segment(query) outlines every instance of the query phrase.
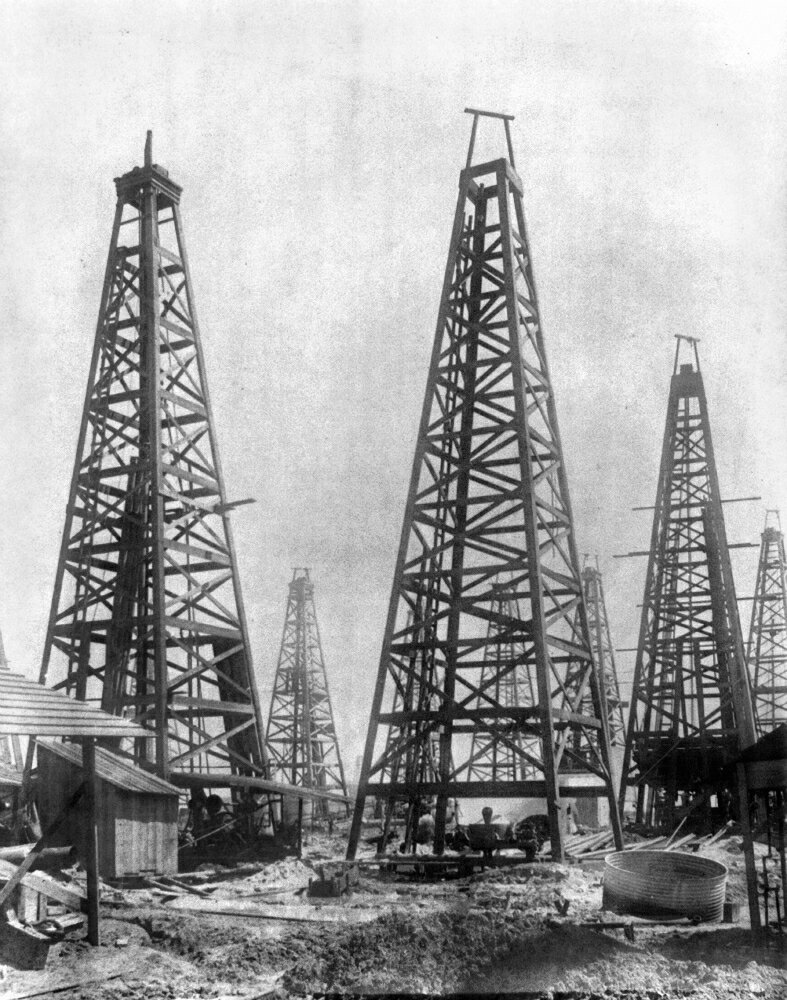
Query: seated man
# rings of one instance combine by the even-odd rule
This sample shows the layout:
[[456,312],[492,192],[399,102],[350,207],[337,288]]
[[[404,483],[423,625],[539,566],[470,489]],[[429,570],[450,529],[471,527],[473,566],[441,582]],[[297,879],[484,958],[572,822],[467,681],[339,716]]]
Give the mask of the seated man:
[[[482,817],[484,825],[488,827],[492,827],[493,811],[491,807],[487,806],[482,809]],[[488,840],[482,850],[484,859],[489,860],[493,857],[494,849]],[[490,835],[490,839],[495,842],[498,838],[496,829],[493,836]]]
[[[435,821],[428,808],[424,806],[418,821],[415,840],[416,846],[416,853],[429,853],[429,849],[434,839],[435,825]],[[419,851],[420,847],[426,847],[426,851]]]

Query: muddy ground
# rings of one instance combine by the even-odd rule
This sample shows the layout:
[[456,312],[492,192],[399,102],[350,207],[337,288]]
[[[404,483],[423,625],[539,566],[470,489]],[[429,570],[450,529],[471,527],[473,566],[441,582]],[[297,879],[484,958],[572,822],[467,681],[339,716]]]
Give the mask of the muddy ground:
[[[294,859],[243,869],[240,873],[209,871],[201,873],[204,898],[190,893],[168,896],[151,889],[104,894],[101,948],[90,949],[79,932],[52,948],[45,973],[1,970],[0,999],[39,989],[60,1000],[135,1000],[145,998],[220,998],[293,997],[321,993],[522,993],[547,997],[699,998],[760,998],[770,1000],[787,997],[786,953],[775,940],[767,948],[752,941],[743,905],[739,924],[649,926],[643,921],[632,920],[633,931],[594,929],[589,923],[617,918],[601,910],[602,863],[559,865],[548,863],[524,864],[442,883],[411,882],[364,866],[360,885],[350,898],[339,901],[309,901],[304,890],[315,869],[329,857],[341,858],[343,839],[314,836],[302,863]],[[737,837],[718,843],[706,853],[730,866],[728,899],[745,900],[745,874]],[[63,989],[79,977],[81,985]]]

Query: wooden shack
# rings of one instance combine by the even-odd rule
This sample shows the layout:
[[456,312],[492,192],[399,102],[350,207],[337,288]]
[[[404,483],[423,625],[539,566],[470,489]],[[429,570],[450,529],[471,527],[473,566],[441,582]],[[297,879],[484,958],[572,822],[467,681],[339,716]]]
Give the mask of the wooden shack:
[[[161,779],[134,766],[117,755],[97,746],[96,759],[98,818],[99,872],[104,879],[117,879],[146,875],[176,874],[178,866],[178,789]],[[81,746],[40,739],[38,743],[38,802],[42,821],[45,826],[54,819],[83,780]],[[73,845],[82,858],[86,839],[86,818],[84,812],[78,810],[69,817],[57,838],[59,843]]]

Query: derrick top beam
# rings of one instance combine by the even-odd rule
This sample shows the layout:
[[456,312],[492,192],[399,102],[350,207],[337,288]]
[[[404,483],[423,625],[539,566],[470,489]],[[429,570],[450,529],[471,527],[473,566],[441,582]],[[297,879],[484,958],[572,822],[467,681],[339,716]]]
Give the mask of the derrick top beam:
[[482,117],[494,118],[503,121],[505,132],[510,163],[511,167],[515,169],[515,164],[512,140],[510,129],[510,122],[514,120],[514,116],[501,113],[472,108],[464,108],[465,113],[473,114],[473,120],[466,164],[467,169],[471,166],[479,118]]
[[145,161],[144,166],[134,168],[121,176],[114,179],[118,197],[124,201],[139,207],[141,195],[143,191],[152,187],[169,203],[178,206],[183,188],[171,179],[168,170],[161,166],[152,162],[152,133],[148,131],[145,152]]

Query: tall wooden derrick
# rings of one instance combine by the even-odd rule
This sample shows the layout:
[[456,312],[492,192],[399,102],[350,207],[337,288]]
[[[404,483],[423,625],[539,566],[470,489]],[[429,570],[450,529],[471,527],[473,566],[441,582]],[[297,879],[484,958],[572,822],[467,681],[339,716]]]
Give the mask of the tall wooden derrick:
[[[698,800],[709,801],[713,792],[724,793],[723,767],[754,741],[754,719],[705,395],[695,340],[679,336],[669,398],[646,579],[621,787],[621,809],[628,789],[636,790],[636,820],[670,828],[680,813]],[[692,362],[679,365],[682,342],[691,344]]]
[[[314,600],[314,587],[308,569],[295,569],[289,586],[283,634],[271,701],[266,740],[272,768],[288,783],[347,794],[344,771],[338,744]],[[315,802],[313,815],[328,816],[328,801]]]
[[[762,535],[747,654],[750,676],[752,680],[754,708],[759,735],[764,735],[787,721],[787,586],[784,538],[777,511],[768,511]],[[775,515],[776,525],[768,523],[770,515]]]
[[604,694],[611,745],[621,747],[625,744],[626,729],[611,636],[605,601],[602,576],[597,567],[586,565],[582,572],[582,576],[592,647],[599,673],[603,680]]
[[[609,766],[607,725],[584,611],[577,617],[582,590],[566,476],[525,228],[521,182],[515,170],[508,116],[491,115],[504,121],[509,157],[473,165],[472,154],[480,112],[475,111],[467,166],[460,174],[459,193],[423,407],[348,850],[354,857],[367,795],[434,806],[436,853],[444,851],[449,798],[536,797],[546,800],[554,855],[563,856],[558,773],[574,759],[582,771],[570,794],[608,797],[618,838],[620,831]],[[472,736],[510,746],[518,734],[524,744],[537,743],[538,752],[525,753],[535,777],[502,776],[482,781],[471,776]],[[507,705],[500,699],[490,663],[499,662],[497,650],[513,643],[523,647],[521,668],[538,694],[537,705]],[[505,578],[510,599],[519,602],[520,618],[514,622],[495,606],[495,580]],[[587,734],[588,755],[576,756],[571,739],[577,730]],[[438,745],[438,775],[431,778],[427,763],[435,740]],[[579,710],[588,691],[592,691],[592,714]]]
[[143,165],[116,179],[117,203],[41,671],[41,681],[135,721],[150,733],[124,748],[137,763],[178,785],[232,787],[234,797],[268,771],[236,560],[218,452],[180,214],[181,189],[163,168],[152,162],[150,132]]

